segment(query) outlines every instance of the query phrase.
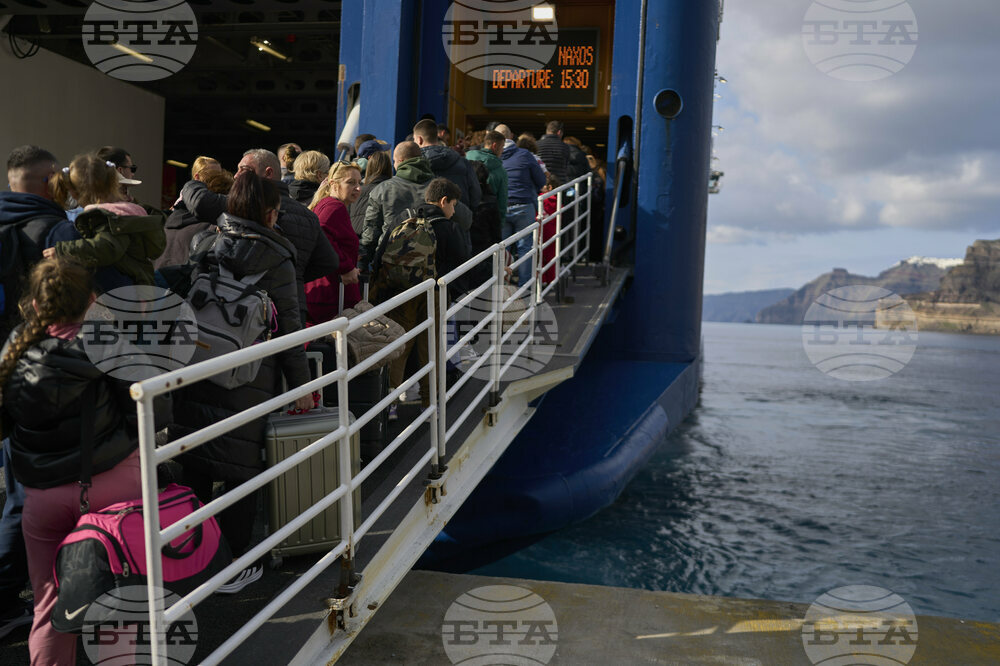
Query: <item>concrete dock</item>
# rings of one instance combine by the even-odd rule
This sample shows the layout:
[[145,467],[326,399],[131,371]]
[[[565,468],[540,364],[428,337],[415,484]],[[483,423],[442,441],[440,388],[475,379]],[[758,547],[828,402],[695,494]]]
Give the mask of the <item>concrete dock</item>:
[[[803,641],[803,624],[810,604],[712,597],[631,589],[412,571],[337,663],[352,666],[380,664],[436,665],[463,662],[463,666],[474,664],[569,664],[576,665],[661,664],[721,664],[742,666],[809,665],[830,657],[829,641],[808,656]],[[988,666],[1000,665],[1000,625],[917,615],[918,631],[897,637],[896,643],[912,642],[909,661],[829,660],[826,664],[886,664]],[[907,652],[891,654],[892,644],[879,648],[877,639],[870,651],[885,657],[905,657]],[[841,638],[841,653],[850,650],[847,638]]]

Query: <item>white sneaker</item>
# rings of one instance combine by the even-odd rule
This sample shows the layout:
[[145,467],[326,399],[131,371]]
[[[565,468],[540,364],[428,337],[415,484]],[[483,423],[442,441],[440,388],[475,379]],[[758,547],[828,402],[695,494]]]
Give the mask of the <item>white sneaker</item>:
[[263,572],[263,565],[256,563],[242,571],[229,581],[218,588],[215,593],[224,594],[236,594],[249,585],[261,579]]
[[408,390],[401,393],[399,399],[400,403],[407,403],[420,402],[421,398],[420,386],[418,382]]

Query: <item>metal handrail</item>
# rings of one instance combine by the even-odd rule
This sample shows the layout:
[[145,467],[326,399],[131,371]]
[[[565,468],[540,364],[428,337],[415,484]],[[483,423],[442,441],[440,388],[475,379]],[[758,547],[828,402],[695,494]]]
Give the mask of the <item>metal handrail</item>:
[[[341,528],[340,541],[203,661],[215,665],[341,556],[351,559],[358,544],[410,482],[429,466],[431,480],[442,477],[447,444],[488,395],[490,409],[499,405],[502,378],[533,341],[536,308],[548,289],[542,290],[541,275],[554,262],[541,266],[542,250],[556,243],[557,280],[571,270],[587,252],[570,254],[588,234],[592,205],[592,177],[589,173],[537,198],[540,210],[546,197],[557,196],[557,211],[489,247],[434,282],[429,279],[349,320],[344,317],[133,384],[129,392],[137,405],[151,641],[151,658],[158,664],[165,656],[165,628],[205,599],[239,571],[261,557],[322,512],[338,504]],[[329,385],[336,385],[341,426],[169,526],[160,528],[156,466],[244,424],[267,415],[297,399]],[[162,547],[334,444],[339,448],[339,486],[167,609],[156,589],[163,586]],[[223,371],[323,338],[333,338],[337,369],[158,448],[155,443],[154,398],[204,380]],[[428,362],[352,423],[348,417],[349,381],[366,372],[414,338],[428,335]],[[351,470],[350,438],[425,376],[429,382],[429,405],[356,475]],[[426,424],[430,425],[430,441],[426,451],[360,525],[354,524],[353,495],[369,477]],[[427,298],[427,316],[399,339],[352,367],[348,367],[347,335],[415,298]],[[487,350],[451,388],[447,387],[446,363],[486,330],[491,338]],[[530,262],[531,279],[510,294],[505,288],[506,250],[530,235],[533,249],[512,263],[511,270]],[[449,345],[446,333],[448,319],[476,300],[488,296],[490,307],[473,327]],[[447,420],[447,403],[488,363],[490,379],[449,427]],[[492,275],[449,306],[447,288],[485,262],[492,262]],[[501,358],[502,346],[526,324],[529,332],[508,358]],[[563,192],[587,180],[587,195],[563,206]],[[528,303],[513,325],[504,327],[505,312],[520,298]],[[541,244],[543,224],[555,218],[557,227],[555,238]],[[571,209],[572,222],[563,227],[563,214]],[[563,244],[563,236],[576,232],[574,239]],[[584,198],[587,211],[580,213]]]

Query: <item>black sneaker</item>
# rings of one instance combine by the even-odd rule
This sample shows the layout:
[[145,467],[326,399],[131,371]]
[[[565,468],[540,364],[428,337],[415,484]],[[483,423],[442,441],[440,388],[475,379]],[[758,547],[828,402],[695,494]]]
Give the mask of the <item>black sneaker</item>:
[[4,638],[18,627],[32,624],[34,616],[32,605],[19,599],[15,605],[11,608],[0,611],[0,639]]
[[234,594],[239,592],[256,581],[260,580],[263,574],[263,565],[259,563],[255,563],[243,570],[232,579],[218,588],[215,593],[224,594]]

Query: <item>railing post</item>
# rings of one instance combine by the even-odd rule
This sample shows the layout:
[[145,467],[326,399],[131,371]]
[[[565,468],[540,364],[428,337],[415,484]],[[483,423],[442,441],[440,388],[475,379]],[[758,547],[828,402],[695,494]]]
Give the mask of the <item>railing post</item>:
[[542,220],[544,220],[544,214],[543,195],[539,195],[537,199],[537,207],[536,220],[539,226],[533,233],[533,243],[532,252],[533,256],[532,269],[532,274],[535,278],[534,289],[535,297],[534,302],[538,304],[541,300],[542,284],[538,268],[542,265],[541,259],[542,255],[541,245],[543,236],[542,231]]
[[[448,306],[448,296],[447,285],[440,281],[436,282],[438,305],[434,315],[438,319],[439,335],[435,338],[436,349],[433,357],[437,369],[436,383],[429,383],[437,393],[436,400],[437,412],[436,416],[438,425],[438,457],[442,459],[445,455],[447,426],[447,370],[448,328],[447,314]],[[435,291],[432,287],[429,294],[433,297]],[[434,462],[435,466],[439,465],[439,460]],[[461,337],[460,331],[458,337]]]
[[[441,327],[441,332],[437,331],[438,314],[435,305],[435,290],[433,284],[426,292],[429,326],[427,333],[428,362],[431,366],[428,382],[429,404],[433,411],[429,423],[431,447],[433,451],[432,460],[432,475],[440,475],[442,471],[442,460],[446,455],[445,427],[438,427],[445,417],[444,398],[446,394],[446,374],[443,370],[444,356],[438,354],[439,344],[434,344],[439,334],[444,339],[446,332],[446,324]],[[442,320],[447,310],[447,296],[441,304]],[[440,413],[441,421],[437,418]]]
[[[345,373],[337,381],[338,403],[338,418],[340,425],[348,429],[338,442],[339,485],[350,484],[353,477],[350,426],[348,379],[346,375],[348,368],[347,330],[335,331],[334,339],[337,369]],[[341,539],[347,542],[347,549],[344,554],[345,560],[349,561],[353,560],[354,520],[353,493],[348,492],[340,501]]]
[[592,219],[593,195],[593,173],[589,172],[586,177],[587,179],[587,207],[585,243],[586,252],[586,256],[589,264],[591,240],[590,242]]
[[555,242],[555,257],[554,276],[557,283],[556,289],[557,301],[561,303],[563,300],[563,294],[561,270],[562,260],[562,235],[563,191],[558,191],[557,196],[556,223]]
[[157,470],[155,451],[155,420],[152,396],[143,394],[140,389],[133,388],[132,396],[138,399],[137,405],[140,457],[141,487],[143,506],[144,536],[147,573],[147,596],[149,616],[151,663],[158,666],[167,663],[166,628],[164,621],[164,598],[159,592],[163,587],[163,582]]
[[493,286],[491,298],[492,312],[494,319],[491,329],[491,350],[492,358],[490,362],[490,380],[492,387],[490,398],[490,406],[494,407],[500,403],[500,371],[501,357],[500,342],[502,334],[503,311],[502,307],[505,296],[504,282],[505,276],[505,246],[501,243],[495,246],[493,271],[497,282]]

